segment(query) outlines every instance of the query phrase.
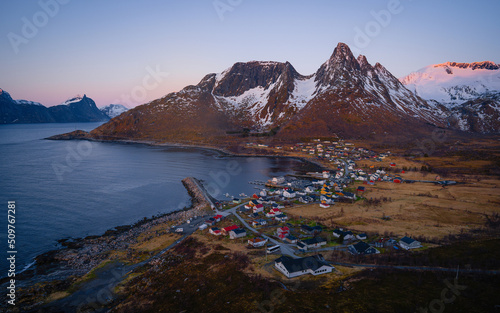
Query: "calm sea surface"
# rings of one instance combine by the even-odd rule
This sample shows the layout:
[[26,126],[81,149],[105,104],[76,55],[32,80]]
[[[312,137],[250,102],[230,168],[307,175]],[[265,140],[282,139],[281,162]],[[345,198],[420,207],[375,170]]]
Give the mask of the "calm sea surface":
[[298,160],[274,158],[240,158],[222,157],[216,152],[192,148],[162,147],[81,141],[50,141],[42,138],[79,129],[92,130],[101,123],[40,124],[0,125],[0,216],[0,252],[4,255],[0,260],[0,278],[7,275],[7,201],[16,201],[16,228],[17,272],[32,263],[34,256],[56,248],[58,239],[102,234],[106,230],[119,225],[131,224],[143,218],[180,209],[190,204],[190,198],[181,182],[184,177],[191,176],[201,179],[209,186],[209,190],[217,199],[225,199],[225,193],[237,196],[241,193],[251,194],[257,191],[248,181],[266,180],[274,176],[294,173],[301,170],[302,163]]

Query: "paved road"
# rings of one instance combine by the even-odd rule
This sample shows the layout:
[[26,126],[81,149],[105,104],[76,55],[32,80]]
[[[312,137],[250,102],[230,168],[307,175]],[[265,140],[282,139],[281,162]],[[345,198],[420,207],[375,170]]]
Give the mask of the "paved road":
[[[282,254],[290,256],[294,258],[299,258],[297,257],[299,256],[295,255],[295,251],[292,247],[292,245],[287,244],[283,242],[278,241],[266,235],[262,234],[261,236],[264,238],[268,239],[268,241],[280,246]],[[244,203],[223,212],[228,213],[230,213],[237,217],[243,225],[251,231],[256,234],[260,233],[259,231],[252,227],[237,213],[236,212],[237,209],[245,205]]]

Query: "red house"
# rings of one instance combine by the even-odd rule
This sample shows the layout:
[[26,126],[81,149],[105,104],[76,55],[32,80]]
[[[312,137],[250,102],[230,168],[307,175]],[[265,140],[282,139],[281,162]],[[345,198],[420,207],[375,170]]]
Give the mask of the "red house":
[[236,225],[231,225],[233,226],[229,226],[222,229],[222,233],[223,231],[224,235],[226,235],[232,230],[234,230],[240,227]]
[[217,215],[213,217],[216,222],[218,222],[224,217],[221,215]]
[[281,227],[277,229],[277,236],[282,239],[283,239],[289,234],[290,230],[289,228],[285,226],[286,227]]

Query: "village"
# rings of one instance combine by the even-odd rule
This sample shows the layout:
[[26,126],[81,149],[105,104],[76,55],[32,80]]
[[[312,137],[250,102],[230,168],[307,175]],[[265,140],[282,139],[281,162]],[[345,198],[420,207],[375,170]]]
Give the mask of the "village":
[[[307,274],[318,275],[330,273],[335,268],[320,254],[329,251],[339,251],[361,257],[368,255],[384,253],[390,250],[409,251],[423,248],[422,243],[408,236],[394,237],[374,235],[354,231],[341,227],[328,227],[315,220],[305,219],[287,212],[292,208],[316,206],[323,209],[334,208],[337,203],[353,203],[364,200],[363,194],[369,186],[379,182],[395,184],[414,183],[414,180],[405,180],[399,175],[403,170],[395,170],[389,173],[377,164],[389,156],[390,152],[378,154],[363,148],[356,148],[352,143],[323,141],[317,140],[312,144],[297,143],[286,148],[320,160],[322,164],[329,163],[333,169],[320,172],[309,172],[303,176],[274,177],[266,182],[252,182],[264,187],[258,192],[249,197],[243,194],[244,199],[226,194],[230,200],[213,201],[214,214],[196,225],[192,224],[187,227],[196,227],[207,237],[224,238],[240,243],[248,249],[259,249],[265,252],[266,256],[271,255],[280,256],[274,260],[274,268],[287,278],[291,278]],[[362,169],[356,166],[356,161],[367,160],[374,163],[367,169]],[[175,225],[171,231],[182,233],[185,229]],[[352,182],[362,182],[353,191]],[[443,182],[435,180],[425,182],[438,184]],[[396,168],[396,163],[389,163],[389,167]],[[280,145],[272,149],[284,149]],[[449,184],[456,182],[445,182]]]

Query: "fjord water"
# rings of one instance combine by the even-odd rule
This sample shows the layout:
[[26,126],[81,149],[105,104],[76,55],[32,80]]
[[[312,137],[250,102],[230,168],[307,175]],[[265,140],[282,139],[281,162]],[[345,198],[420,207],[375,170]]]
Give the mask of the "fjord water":
[[236,196],[240,193],[252,194],[258,190],[247,182],[255,180],[266,180],[273,176],[295,173],[302,164],[298,160],[277,158],[242,158],[222,157],[218,152],[200,149],[173,147],[157,147],[133,144],[105,143],[82,141],[51,141],[43,138],[79,129],[90,131],[101,123],[80,123],[76,124],[36,124],[0,125],[0,204],[3,208],[0,214],[0,246],[3,251],[0,266],[0,277],[7,276],[7,201],[16,201],[16,268],[18,272],[33,261],[35,255],[57,248],[57,240],[64,238],[76,238],[91,235],[98,235],[115,226],[131,224],[145,217],[171,212],[190,205],[190,197],[180,181],[187,176],[194,176],[204,181],[212,187],[209,191],[220,200],[226,192]]

